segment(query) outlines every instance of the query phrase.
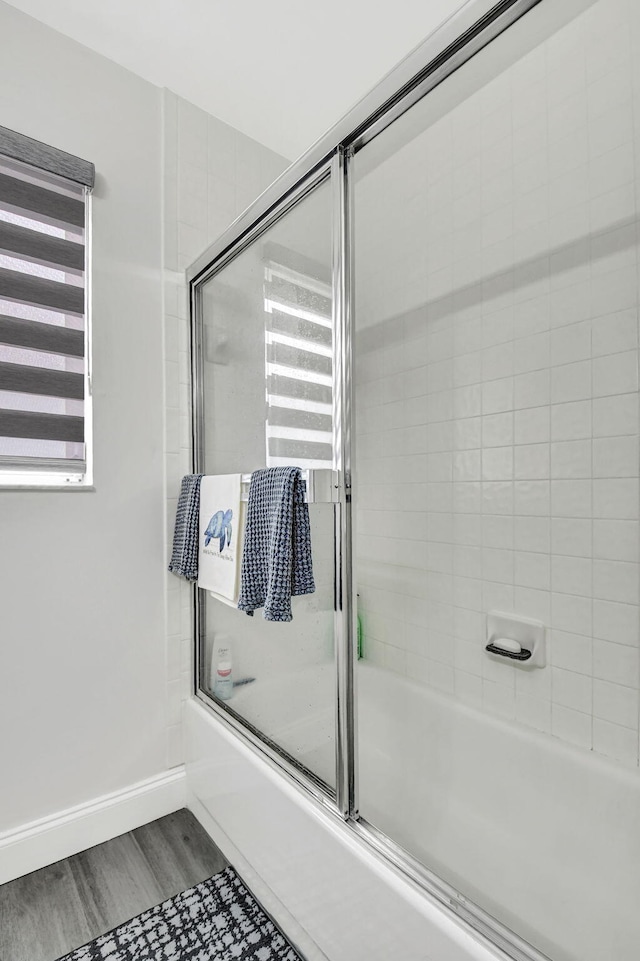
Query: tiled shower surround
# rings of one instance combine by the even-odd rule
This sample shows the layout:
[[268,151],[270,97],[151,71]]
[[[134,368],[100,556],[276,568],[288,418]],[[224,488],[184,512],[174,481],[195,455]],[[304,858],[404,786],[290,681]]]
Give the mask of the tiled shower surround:
[[[463,71],[431,96],[432,125],[371,171],[356,167],[357,530],[358,589],[366,658],[466,703],[632,766],[638,764],[639,681],[638,222],[640,159],[640,10],[623,0],[598,3],[465,99]],[[485,655],[485,614],[493,608],[543,620],[547,628],[547,667],[527,670]],[[512,31],[510,43],[535,34],[535,10]]]

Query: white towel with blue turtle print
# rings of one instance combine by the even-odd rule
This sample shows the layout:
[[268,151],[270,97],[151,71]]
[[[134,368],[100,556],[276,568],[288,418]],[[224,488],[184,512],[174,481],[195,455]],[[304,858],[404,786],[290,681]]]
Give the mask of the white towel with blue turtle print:
[[241,490],[241,474],[222,475],[204,475],[200,487],[199,547],[198,556],[198,587],[211,592],[220,599],[235,604],[238,594],[238,578],[240,553],[238,532],[240,516]]
[[252,474],[248,502],[241,570],[241,584],[238,608],[252,616],[255,609],[264,607],[264,619],[272,621],[292,621],[291,596],[314,593],[309,514],[300,467],[278,467],[259,470]]
[[214,591],[209,591],[210,596],[220,602],[236,610],[239,598],[240,580],[240,564],[238,559],[242,557],[244,534],[246,515],[246,502],[241,499],[239,507],[239,515],[238,522],[233,525],[233,535],[236,540],[236,586],[233,598],[227,598]]

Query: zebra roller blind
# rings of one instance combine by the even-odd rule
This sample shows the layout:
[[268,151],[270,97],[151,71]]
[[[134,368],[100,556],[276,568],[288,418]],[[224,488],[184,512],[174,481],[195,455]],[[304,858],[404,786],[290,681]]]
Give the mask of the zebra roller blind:
[[264,305],[266,318],[267,442],[267,464],[272,467],[294,463],[305,468],[333,468],[333,333],[331,285],[309,266],[303,271],[272,260],[265,266]]
[[93,180],[93,166],[15,134],[0,127],[0,483],[57,484],[80,484],[88,478],[87,460],[89,385],[86,295],[87,170]]

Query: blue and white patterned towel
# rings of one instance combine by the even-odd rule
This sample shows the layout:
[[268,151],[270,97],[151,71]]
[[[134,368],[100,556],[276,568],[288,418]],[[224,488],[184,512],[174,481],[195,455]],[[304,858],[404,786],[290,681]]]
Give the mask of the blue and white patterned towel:
[[238,608],[250,615],[258,608],[264,607],[264,619],[272,621],[292,621],[291,596],[314,593],[309,514],[300,467],[278,467],[254,471],[250,483],[241,571],[241,584]]
[[177,506],[172,555],[168,570],[173,573],[190,581],[197,581],[198,573],[199,508],[200,504],[200,487],[203,474],[196,474],[183,477]]

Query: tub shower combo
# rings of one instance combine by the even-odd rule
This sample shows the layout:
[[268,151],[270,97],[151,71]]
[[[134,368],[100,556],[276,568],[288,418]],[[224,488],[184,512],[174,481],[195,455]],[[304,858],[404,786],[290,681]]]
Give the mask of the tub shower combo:
[[[472,0],[388,76],[242,215],[190,269],[195,471],[244,474],[262,466],[299,465],[304,471],[311,521],[316,592],[294,600],[291,624],[249,618],[196,589],[194,697],[187,707],[188,773],[194,809],[237,849],[252,877],[261,879],[310,956],[426,958],[511,957],[520,961],[636,961],[640,936],[640,780],[638,768],[638,232],[640,115],[640,8],[630,0]],[[232,648],[235,687],[229,699],[217,698],[211,668],[219,642]]]

